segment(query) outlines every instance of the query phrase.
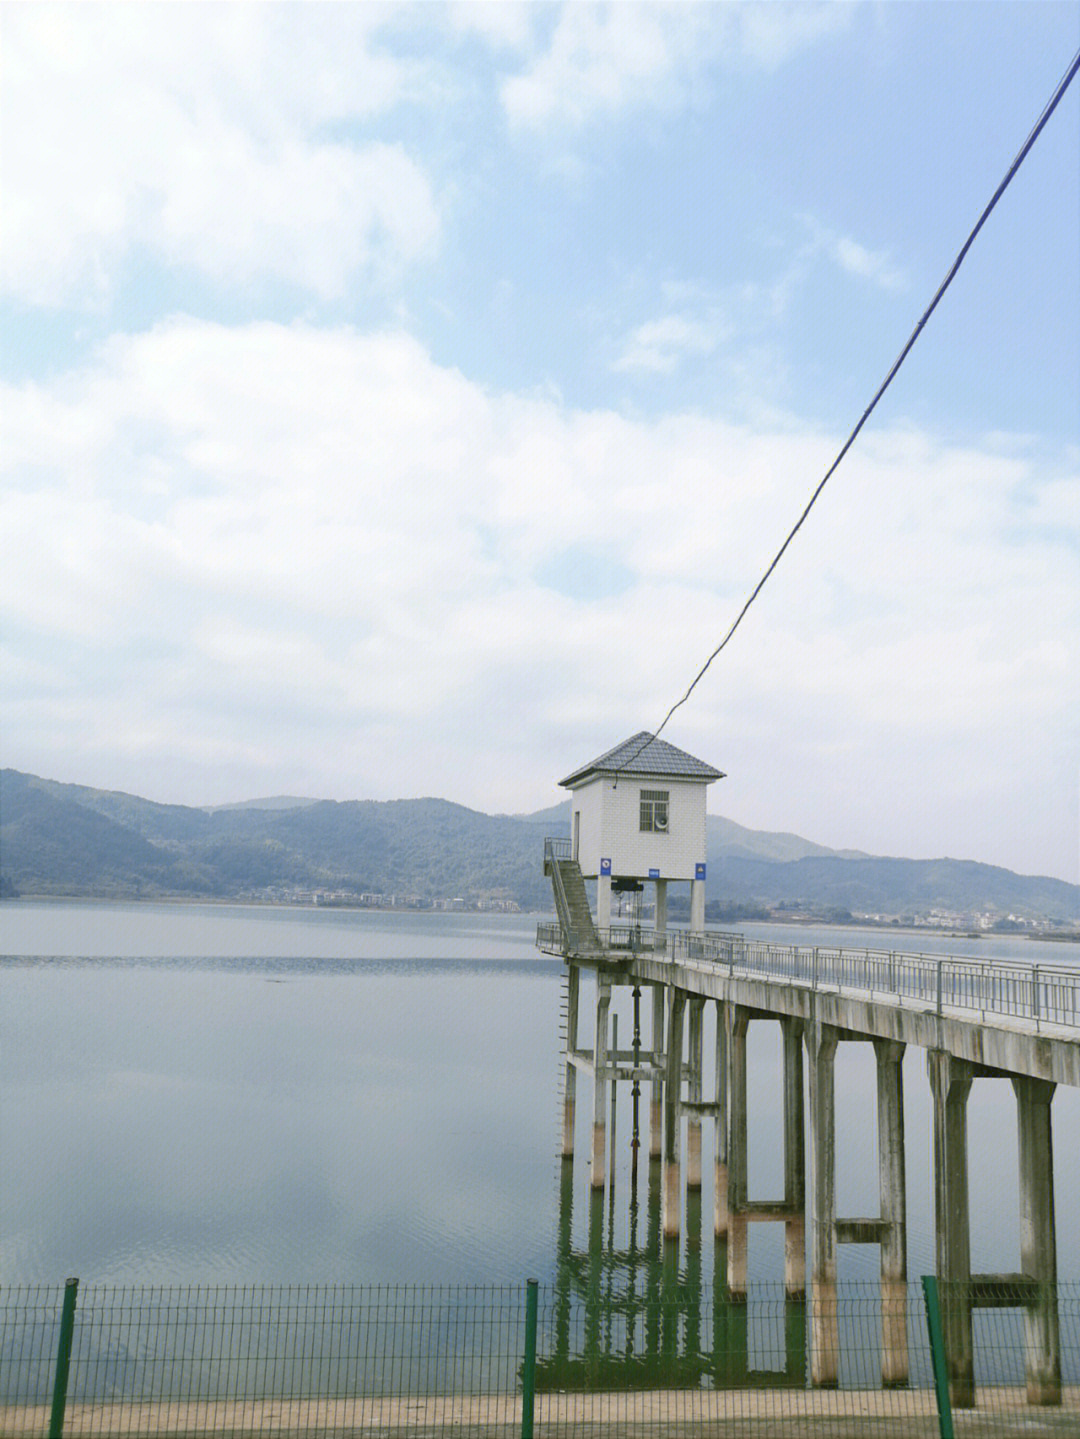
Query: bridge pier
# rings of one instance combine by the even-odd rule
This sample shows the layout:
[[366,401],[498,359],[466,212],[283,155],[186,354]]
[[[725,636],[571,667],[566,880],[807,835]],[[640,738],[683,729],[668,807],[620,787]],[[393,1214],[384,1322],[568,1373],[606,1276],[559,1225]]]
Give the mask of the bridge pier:
[[680,1154],[681,1122],[680,1102],[683,1061],[683,1028],[687,996],[685,991],[672,987],[668,1002],[667,1069],[664,1093],[663,1216],[663,1233],[666,1240],[679,1237],[681,1223],[681,1192],[682,1188]]
[[717,1239],[727,1239],[729,1232],[729,1038],[727,1019],[728,1006],[718,999],[716,1008],[715,1092],[716,1096],[715,1131],[714,1234]]
[[[788,1298],[801,1299],[805,1296],[806,1223],[805,1218],[805,1126],[803,1097],[802,1020],[791,1016],[781,1017],[743,1006],[728,1005],[726,1045],[729,1071],[730,1130],[727,1151],[727,1232],[728,1288],[733,1295],[746,1296],[749,1221],[783,1222],[785,1226],[785,1287]],[[747,1032],[752,1019],[778,1019],[783,1033],[784,1186],[782,1199],[750,1201],[748,1193],[748,1145]]]
[[595,1190],[601,1190],[605,1187],[606,1167],[606,1130],[609,1082],[608,1047],[608,1024],[611,999],[611,980],[599,972],[597,978],[596,1013],[594,1047],[593,1124],[592,1128],[591,1187]]
[[[692,1105],[700,1106],[702,1102],[703,1022],[705,999],[697,996],[690,998],[688,1005],[688,1092],[687,1097]],[[686,1184],[688,1190],[700,1191],[702,1184],[702,1125],[700,1109],[691,1109],[688,1114],[687,1136]]]
[[1056,1299],[1056,1252],[1051,1125],[1051,1104],[1056,1085],[1029,1077],[1011,1076],[1018,1107],[1018,1137],[1020,1180],[1021,1269],[1024,1276],[1035,1281],[1035,1293],[1025,1309],[1026,1380],[1028,1403],[1038,1405],[1059,1405],[1061,1401],[1061,1363],[1059,1317]]
[[662,1157],[664,1114],[664,1086],[660,1066],[664,1065],[665,1043],[665,1025],[667,986],[656,984],[652,986],[653,1006],[651,1038],[652,1050],[652,1062],[657,1068],[651,1083],[650,1126],[650,1141],[649,1160],[658,1160]]
[[842,1243],[876,1243],[880,1246],[882,1363],[882,1380],[888,1386],[904,1385],[908,1380],[906,1222],[902,1063],[905,1046],[895,1041],[874,1040],[877,1077],[878,1149],[880,1209],[878,1217],[841,1219],[836,1216],[835,1177],[835,1057],[839,1041],[867,1040],[867,1036],[815,1021],[806,1030],[810,1069],[812,1176],[811,1199],[812,1296],[811,1307],[811,1381],[815,1387],[834,1387],[838,1384],[839,1347],[837,1301],[837,1244]]

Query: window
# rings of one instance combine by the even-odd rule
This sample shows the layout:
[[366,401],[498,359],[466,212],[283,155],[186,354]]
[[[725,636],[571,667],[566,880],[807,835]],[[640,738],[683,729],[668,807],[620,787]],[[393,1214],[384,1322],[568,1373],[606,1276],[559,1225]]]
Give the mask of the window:
[[640,831],[663,833],[668,832],[668,813],[669,791],[644,790],[640,791]]

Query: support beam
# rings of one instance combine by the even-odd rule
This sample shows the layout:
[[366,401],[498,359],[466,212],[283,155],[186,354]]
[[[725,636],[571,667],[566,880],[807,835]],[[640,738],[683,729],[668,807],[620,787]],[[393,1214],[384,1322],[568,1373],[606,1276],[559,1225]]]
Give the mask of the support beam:
[[680,1232],[682,1187],[680,1156],[680,1141],[681,1119],[680,1110],[684,1015],[687,997],[684,991],[673,988],[670,992],[667,1044],[667,1073],[665,1089],[664,1179],[663,1200],[663,1231],[665,1239],[677,1238]]
[[716,1000],[716,1037],[715,1078],[717,1109],[715,1124],[714,1232],[717,1239],[727,1239],[729,1224],[728,1187],[729,1122],[728,1117],[729,1062],[728,1057],[728,1006],[724,1001]]
[[693,879],[691,883],[691,895],[689,931],[694,934],[704,934],[705,928],[705,880]]
[[905,1045],[893,1041],[874,1040],[877,1075],[877,1101],[880,1193],[881,1199],[880,1275],[882,1314],[882,1379],[885,1386],[907,1385],[909,1374],[907,1319],[906,1180],[902,1066]]
[[[699,1105],[702,1100],[703,1020],[705,1001],[702,997],[690,997],[688,1004],[688,1101]],[[700,1114],[689,1112],[687,1122],[687,1141],[686,1182],[688,1189],[700,1190],[702,1186],[702,1126]]]
[[591,1186],[593,1190],[602,1190],[605,1185],[606,1151],[606,1118],[609,1080],[608,1073],[608,1021],[611,998],[611,983],[598,972],[594,1048],[592,1156],[591,1154]]
[[806,1286],[805,1151],[805,1125],[803,1071],[803,1021],[790,1017],[780,1019],[783,1039],[784,1093],[784,1164],[785,1204],[788,1212],[785,1221],[785,1292],[789,1299],[804,1299]]
[[1051,1105],[1056,1085],[1033,1078],[1012,1077],[1017,1102],[1020,1194],[1020,1242],[1022,1274],[1036,1283],[1033,1299],[1025,1308],[1025,1349],[1027,1394],[1029,1405],[1059,1405],[1061,1401],[1060,1331],[1056,1289],[1057,1278],[1051,1119]]
[[[651,1082],[650,1128],[649,1153],[650,1160],[661,1159],[663,1148],[664,1098],[664,1081],[658,1072]],[[665,1048],[665,1012],[667,989],[664,985],[657,984],[652,987],[653,1005],[651,1038],[653,1063],[660,1067],[664,1064]]]
[[815,1020],[807,1027],[806,1036],[810,1074],[809,1079],[812,1163],[811,1208],[812,1296],[810,1322],[811,1382],[814,1387],[829,1388],[838,1386],[838,1336],[835,1189],[835,1057],[839,1031]]
[[967,1165],[967,1103],[972,1081],[972,1065],[941,1050],[932,1050],[926,1055],[934,1102],[934,1150],[937,1277],[940,1285],[943,1335],[952,1404],[958,1408],[973,1408],[975,1400],[970,1287],[970,1232]]
[[579,965],[570,962],[567,973],[567,1014],[565,1051],[562,1154],[563,1158],[572,1158],[574,1153],[576,1105],[577,1068],[569,1057],[577,1050],[581,969]]
[[745,1298],[747,1289],[748,1237],[747,1226],[748,1174],[747,1034],[750,1018],[749,1011],[741,1006],[728,1005],[729,1030],[728,1037],[730,1118],[728,1164],[728,1288],[733,1298]]
[[655,883],[654,945],[654,953],[658,954],[664,952],[666,944],[668,881],[659,878]]

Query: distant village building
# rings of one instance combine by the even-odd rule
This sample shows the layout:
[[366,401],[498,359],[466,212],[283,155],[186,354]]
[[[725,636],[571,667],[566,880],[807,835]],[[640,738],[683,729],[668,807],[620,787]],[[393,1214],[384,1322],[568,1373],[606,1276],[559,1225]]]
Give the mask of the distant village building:
[[721,771],[647,732],[640,732],[558,782],[571,792],[571,850],[584,878],[597,880],[596,925],[601,931],[610,928],[612,889],[653,884],[655,891],[655,928],[658,939],[666,930],[668,884],[674,882],[690,883],[690,930],[704,932],[706,873],[706,793],[709,785],[724,776]]

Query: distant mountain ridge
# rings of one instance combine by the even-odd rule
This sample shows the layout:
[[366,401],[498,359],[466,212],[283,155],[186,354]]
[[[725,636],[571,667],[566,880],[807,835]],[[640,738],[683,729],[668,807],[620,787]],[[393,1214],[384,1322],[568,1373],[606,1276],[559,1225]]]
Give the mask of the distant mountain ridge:
[[[541,871],[543,835],[569,832],[566,803],[526,815],[487,815],[441,799],[339,802],[285,797],[204,808],[161,804],[132,795],[54,781],[8,769],[0,773],[0,893],[128,898],[284,898],[313,891],[407,897],[423,902],[455,898],[515,902],[524,908],[549,909],[552,896]],[[1053,878],[1025,876],[974,861],[893,859],[830,849],[792,834],[753,831],[721,816],[708,816],[709,901],[770,905],[806,903],[867,913],[992,912],[1075,922],[1080,916],[1080,887]]]

